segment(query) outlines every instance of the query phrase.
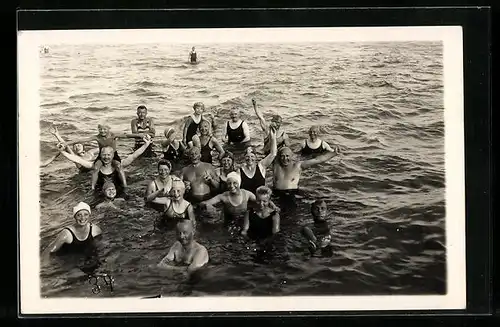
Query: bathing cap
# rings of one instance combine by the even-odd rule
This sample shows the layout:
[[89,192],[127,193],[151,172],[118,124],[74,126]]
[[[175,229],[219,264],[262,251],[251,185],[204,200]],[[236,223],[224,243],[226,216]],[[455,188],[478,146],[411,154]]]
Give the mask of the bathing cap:
[[116,188],[114,184],[115,183],[113,183],[109,181],[107,182],[105,182],[102,187],[102,191],[104,192],[105,191],[109,188],[114,187],[112,188]]
[[89,213],[90,215],[91,211],[90,207],[87,203],[83,202],[79,202],[73,209],[73,215],[77,215],[75,214],[82,210],[87,210]]
[[228,174],[226,179],[228,179],[226,180],[232,179],[237,182],[238,186],[238,188],[241,184],[241,177],[238,173],[234,172],[232,172]]
[[173,128],[168,128],[170,129],[166,130],[165,135],[167,138],[173,133],[175,132],[175,129]]

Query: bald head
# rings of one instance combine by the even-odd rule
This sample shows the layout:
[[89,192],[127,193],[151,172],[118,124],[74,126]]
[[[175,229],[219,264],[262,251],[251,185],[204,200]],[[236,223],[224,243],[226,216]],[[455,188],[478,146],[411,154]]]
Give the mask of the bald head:
[[281,165],[285,166],[289,164],[291,162],[293,154],[292,150],[288,147],[284,146],[278,150],[278,158]]
[[176,226],[177,232],[177,238],[179,242],[183,245],[186,245],[190,243],[194,240],[194,225],[192,221],[188,219],[183,219],[178,222]]

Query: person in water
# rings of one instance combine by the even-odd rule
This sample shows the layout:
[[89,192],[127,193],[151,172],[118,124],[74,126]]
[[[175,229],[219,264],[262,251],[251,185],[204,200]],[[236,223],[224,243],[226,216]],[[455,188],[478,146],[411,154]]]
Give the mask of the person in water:
[[104,197],[104,201],[100,203],[95,206],[96,209],[109,208],[118,209],[116,210],[121,210],[120,206],[124,204],[125,202],[126,201],[122,198],[116,198],[117,194],[116,188],[114,184],[112,182],[108,181],[103,184],[102,188],[102,192]]
[[194,135],[192,139],[193,146],[201,148],[201,156],[200,161],[211,164],[213,163],[212,151],[215,148],[219,155],[219,159],[221,159],[225,152],[220,143],[219,140],[212,136],[210,122],[206,120],[202,120],[200,123],[199,128],[200,135]]
[[188,61],[191,63],[196,63],[197,61],[197,55],[194,45],[189,53]]
[[282,147],[278,152],[277,160],[274,163],[273,167],[274,191],[279,191],[276,193],[290,192],[297,191],[302,170],[318,164],[326,162],[339,153],[338,151],[328,152],[312,159],[297,161],[292,161],[293,151],[288,147]]
[[272,190],[266,186],[260,186],[256,191],[256,200],[257,206],[251,208],[248,214],[245,216],[243,228],[241,232],[242,236],[247,236],[251,239],[258,241],[267,239],[280,231],[280,220],[279,209],[271,201]]
[[183,141],[186,146],[192,146],[192,139],[199,129],[199,125],[204,119],[209,121],[212,126],[212,132],[215,132],[215,122],[212,115],[204,112],[206,108],[202,102],[196,102],[193,106],[194,113],[189,116],[185,118],[183,130]]
[[265,185],[266,169],[271,166],[277,154],[276,141],[276,135],[274,129],[270,129],[271,145],[271,150],[269,154],[264,158],[258,162],[255,154],[251,148],[247,148],[247,151],[245,155],[245,160],[244,164],[240,167],[239,172],[242,180],[241,187],[255,194],[257,187]]
[[43,256],[49,256],[54,253],[71,252],[69,253],[89,254],[89,251],[94,251],[94,239],[102,233],[101,228],[96,224],[91,223],[91,210],[89,205],[84,202],[79,202],[73,209],[73,217],[75,221],[72,225],[66,227],[60,231],[55,239],[49,245],[45,250]]
[[[72,145],[76,143],[85,143],[94,141],[98,143],[99,151],[102,151],[102,148],[107,147],[112,147],[114,151],[112,161],[113,168],[117,170],[120,180],[121,184],[126,185],[126,177],[121,165],[121,159],[117,151],[117,140],[121,138],[135,138],[139,136],[143,138],[143,135],[124,134],[112,133],[109,126],[105,124],[98,124],[98,134],[88,138],[77,141],[70,142],[68,145]],[[101,168],[103,164],[99,157],[98,157],[91,168],[93,169],[92,176],[92,189],[95,189],[96,184],[98,180],[100,168]]]
[[230,172],[227,177],[227,191],[212,198],[206,201],[201,202],[200,205],[203,209],[213,212],[214,206],[221,203],[223,207],[223,213],[222,211],[224,226],[229,227],[235,227],[241,229],[246,216],[248,215],[248,203],[253,201],[255,204],[256,198],[254,194],[244,189],[240,189],[241,182],[241,178],[239,174],[235,172]]
[[163,159],[168,160],[173,163],[179,163],[182,159],[184,155],[186,148],[182,141],[176,139],[176,133],[174,128],[165,129],[164,133],[166,140],[161,143],[163,155]]
[[252,99],[253,108],[259,120],[261,127],[265,134],[264,145],[263,151],[267,155],[271,150],[271,145],[270,132],[272,128],[275,132],[276,136],[277,148],[279,149],[284,146],[290,146],[289,138],[282,126],[282,117],[274,114],[269,125],[262,115],[258,110],[256,100]]
[[211,198],[213,193],[219,189],[218,177],[213,166],[211,164],[200,161],[201,155],[201,151],[199,147],[194,146],[188,149],[187,153],[190,160],[191,164],[183,168],[181,172],[182,179],[187,183],[187,188],[186,199],[191,203],[195,204],[205,200]]
[[[156,132],[153,118],[147,117],[148,111],[147,107],[143,105],[137,106],[137,118],[131,119],[131,130],[132,134],[137,135],[137,134],[142,135],[148,134],[151,138],[155,137]],[[143,156],[148,157],[154,156],[153,147],[153,142],[146,150],[143,154]],[[142,136],[141,138],[136,138],[135,141],[134,150],[138,150],[143,144]]]
[[250,132],[248,124],[243,120],[240,119],[239,111],[234,107],[230,112],[230,117],[231,119],[227,121],[225,128],[224,136],[226,143],[231,144],[247,144],[250,140]]
[[[112,163],[114,152],[115,154],[115,149],[109,145],[101,149],[99,158],[102,163],[102,165],[98,172],[98,180],[93,189],[98,196],[102,196],[102,187],[106,181],[110,181],[115,184],[117,191],[117,197],[125,197],[125,189],[127,185],[122,183],[122,179],[118,175],[120,174]],[[144,152],[151,142],[149,135],[144,135],[144,145],[126,158],[122,160],[121,165],[122,169],[128,166]],[[63,148],[67,147],[63,144],[59,144],[58,146],[63,155],[70,160],[83,166],[89,169],[94,166],[94,162],[85,160],[78,156],[63,152]]]
[[315,200],[311,206],[311,214],[313,218],[313,224],[304,226],[302,229],[302,234],[308,242],[310,253],[314,254],[319,248],[322,255],[328,255],[331,251],[331,232],[332,232],[330,223],[327,217],[328,215],[326,202],[322,200]]
[[195,216],[194,212],[193,207],[190,202],[186,201],[184,198],[185,189],[185,185],[183,181],[179,180],[175,180],[172,185],[170,192],[170,196],[167,200],[164,206],[163,216],[165,222],[182,220],[186,219],[192,221],[194,228],[196,225]]
[[178,222],[176,226],[177,232],[177,240],[170,249],[167,255],[162,259],[158,265],[161,268],[168,269],[180,266],[183,267],[187,267],[187,272],[191,273],[205,266],[209,261],[209,255],[206,248],[195,240],[195,228],[192,221],[188,219],[183,219]]
[[182,181],[177,176],[171,175],[172,168],[172,164],[167,160],[162,159],[158,162],[157,166],[158,172],[158,176],[152,181],[151,181],[147,187],[145,197],[145,204],[159,211],[163,211],[166,204],[170,201],[169,197],[170,191],[175,180]]
[[[79,143],[75,143],[73,146],[73,150],[70,146],[66,146],[64,150],[65,151],[73,155],[77,155],[86,160],[91,161],[95,161],[100,153],[98,148],[91,149],[86,151],[83,144]],[[50,133],[55,136],[59,143],[65,143],[65,141],[60,135],[56,126],[53,125],[49,130]],[[46,167],[62,154],[58,150],[58,153],[46,161],[41,164],[41,167]],[[75,163],[76,167],[82,172],[86,172],[90,170],[90,169],[84,167],[77,163]]]
[[309,130],[309,139],[305,139],[300,150],[301,155],[321,154],[327,152],[335,152],[326,141],[324,141],[318,138],[319,130],[318,126],[312,126]]
[[221,166],[217,168],[216,169],[216,174],[218,175],[219,191],[221,193],[227,191],[227,175],[232,172],[236,172],[236,169],[234,163],[234,157],[232,153],[226,150],[224,154],[220,160]]

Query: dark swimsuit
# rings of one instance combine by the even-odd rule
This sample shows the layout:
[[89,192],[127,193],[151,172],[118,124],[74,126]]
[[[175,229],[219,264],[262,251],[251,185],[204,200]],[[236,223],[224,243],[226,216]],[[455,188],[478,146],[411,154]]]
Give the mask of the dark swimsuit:
[[321,255],[326,256],[331,256],[332,254],[332,247],[330,243],[331,235],[331,229],[329,224],[326,220],[321,222],[314,222],[313,226],[310,226],[313,228],[311,228],[318,241],[317,243],[320,244],[324,241],[328,240],[328,244],[320,249],[321,251]]
[[95,188],[95,193],[99,196],[97,197],[102,198],[104,196],[102,192],[102,188],[105,182],[112,182],[115,186],[117,193],[116,198],[126,198],[126,195],[121,181],[119,177],[119,174],[117,170],[115,170],[110,174],[106,174],[102,173],[99,169],[98,175],[98,179]]
[[[201,156],[200,161],[212,164],[213,162],[212,153],[212,149],[210,146],[210,142],[212,138],[212,136],[210,136],[210,137],[206,144],[201,146]],[[201,138],[200,141],[201,143]]]
[[301,153],[303,155],[304,155],[318,154],[323,153],[327,151],[323,148],[323,141],[321,141],[321,143],[319,147],[315,149],[309,147],[307,140],[306,139],[304,148],[302,148]]
[[241,182],[241,188],[249,191],[255,194],[257,188],[261,186],[265,185],[265,179],[261,172],[261,171],[258,165],[257,164],[253,178],[249,178],[245,173],[242,168],[240,168]]
[[169,206],[168,207],[164,212],[164,218],[167,220],[176,220],[174,221],[189,219],[188,212],[188,208],[192,205],[190,204],[185,208],[184,212],[180,213],[176,212],[174,208],[173,207],[173,201],[171,201]]
[[192,52],[190,55],[190,62],[193,63],[197,61],[197,54],[196,52]]
[[252,239],[256,240],[260,240],[265,239],[273,235],[272,231],[273,225],[273,221],[272,217],[277,213],[274,210],[271,214],[264,218],[262,218],[256,214],[252,208],[249,213],[249,225],[248,236]]
[[86,240],[79,240],[71,229],[67,227],[66,228],[71,234],[74,240],[69,244],[65,243],[59,252],[64,254],[68,253],[91,254],[89,251],[94,251],[94,238],[92,234],[92,224],[90,224],[89,233],[85,239]]
[[244,121],[240,122],[242,123],[235,129],[230,128],[229,120],[227,123],[227,131],[228,141],[231,143],[241,143],[245,138],[243,127],[242,125]]
[[171,161],[175,161],[173,162],[180,160],[182,157],[182,152],[180,148],[180,144],[178,149],[175,149],[172,144],[169,144],[165,150],[163,151],[163,155],[164,159]]
[[191,122],[188,127],[187,129],[186,136],[186,144],[192,141],[193,136],[195,135],[202,120],[203,120],[203,116],[200,117],[200,119],[199,123],[195,123],[192,117],[190,115]]
[[[146,126],[144,127],[140,124],[139,120],[136,121],[136,125],[137,133],[149,133],[150,131],[150,120],[146,118],[145,123],[146,121]],[[151,143],[142,155],[147,157],[151,157],[153,154],[153,144]],[[140,139],[136,139],[135,142],[134,151],[138,149],[144,145],[144,140]]]

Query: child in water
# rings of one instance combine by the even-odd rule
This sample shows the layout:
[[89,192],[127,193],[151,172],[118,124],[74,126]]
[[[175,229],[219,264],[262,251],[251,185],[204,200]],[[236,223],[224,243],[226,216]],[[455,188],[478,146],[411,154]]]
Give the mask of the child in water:
[[122,198],[116,198],[117,193],[115,185],[111,182],[110,183],[109,181],[104,183],[102,190],[104,197],[104,201],[96,205],[95,209],[107,208],[111,208],[121,210],[117,205],[123,204],[126,201]]
[[317,200],[311,204],[311,213],[313,217],[313,225],[305,226],[302,230],[302,234],[308,242],[311,254],[314,254],[319,248],[323,256],[332,256],[331,235],[331,228],[327,214],[327,206],[324,200]]

